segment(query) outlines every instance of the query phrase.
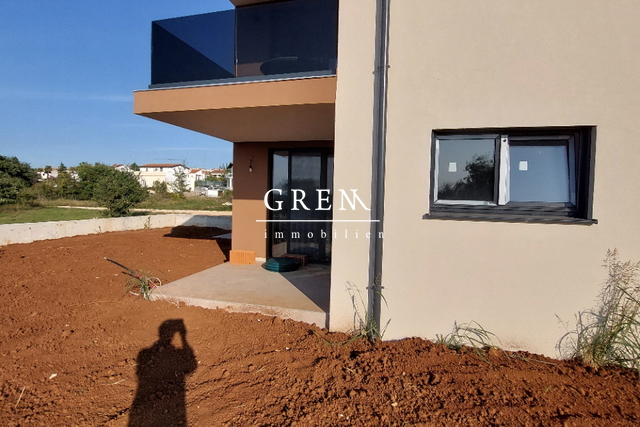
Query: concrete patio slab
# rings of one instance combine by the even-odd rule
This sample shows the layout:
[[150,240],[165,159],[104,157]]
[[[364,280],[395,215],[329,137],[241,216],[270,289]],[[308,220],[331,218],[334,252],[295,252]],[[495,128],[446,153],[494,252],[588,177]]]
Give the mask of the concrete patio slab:
[[328,321],[330,286],[330,266],[313,264],[304,266],[293,272],[280,273],[270,272],[262,268],[260,263],[249,265],[234,265],[225,263],[165,285],[153,292],[152,299],[166,299],[207,308],[220,308],[235,312],[250,312],[287,318],[314,324],[320,327],[328,327]]

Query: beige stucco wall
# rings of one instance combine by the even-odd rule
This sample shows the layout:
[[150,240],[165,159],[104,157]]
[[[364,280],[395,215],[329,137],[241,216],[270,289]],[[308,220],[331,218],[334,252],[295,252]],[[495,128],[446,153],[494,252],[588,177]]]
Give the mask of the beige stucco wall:
[[[375,2],[367,0],[348,0],[340,2],[339,17],[338,77],[336,101],[334,184],[334,190],[342,189],[346,190],[357,189],[360,197],[368,204],[370,199],[371,181],[371,143],[372,139],[375,19]],[[366,223],[336,223],[332,224],[339,237],[332,240],[332,252],[330,328],[334,330],[350,330],[353,326],[353,307],[347,288],[347,282],[360,291],[366,305],[368,277],[369,240],[363,237],[370,225]],[[369,212],[360,209],[339,211],[334,203],[333,220],[351,220],[370,219]],[[357,230],[360,238],[354,238]],[[346,230],[348,237],[343,237]]]
[[[635,2],[569,1],[542,0],[527,2],[507,0],[467,1],[391,0],[388,133],[383,280],[389,308],[383,312],[383,323],[390,319],[386,339],[416,335],[428,338],[449,332],[454,322],[475,321],[498,336],[506,348],[519,348],[554,356],[556,343],[565,331],[556,316],[573,323],[575,313],[592,307],[607,272],[600,266],[608,248],[618,247],[623,259],[640,260],[637,186],[640,182],[640,143],[637,128],[640,107],[640,9]],[[429,207],[431,134],[434,129],[591,125],[597,126],[594,213],[600,224],[590,226],[422,220]],[[353,62],[371,61],[345,24],[349,2],[342,2],[336,131],[336,163],[344,151],[345,136],[352,144],[348,150],[367,150],[365,118],[355,120],[357,136],[346,133],[346,106],[350,93],[344,86],[348,78],[361,104],[365,88],[352,82],[370,78],[369,71]],[[342,267],[333,269],[346,279]],[[371,111],[366,105],[360,115]],[[343,180],[345,172],[335,169]],[[334,295],[339,284],[333,281]]]
[[[264,258],[266,254],[266,240],[264,236],[265,223],[256,223],[256,220],[267,220],[267,210],[263,201],[264,195],[268,189],[269,165],[269,145],[260,143],[234,143],[234,185],[232,228],[233,232],[232,245],[232,250],[242,250],[255,251],[257,257]],[[251,162],[252,172],[248,171]]]

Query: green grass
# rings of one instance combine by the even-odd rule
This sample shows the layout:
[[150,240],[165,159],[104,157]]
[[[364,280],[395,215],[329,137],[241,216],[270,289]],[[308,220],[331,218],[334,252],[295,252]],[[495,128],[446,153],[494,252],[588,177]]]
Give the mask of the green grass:
[[459,325],[455,321],[452,332],[446,335],[440,335],[436,334],[436,343],[441,344],[452,350],[460,351],[465,346],[473,349],[479,357],[487,363],[491,364],[485,355],[485,351],[491,348],[499,348],[492,340],[500,341],[494,334],[484,329],[481,325],[473,321],[468,323]]
[[98,207],[98,205],[95,201],[89,200],[58,199],[52,200],[39,199],[36,204],[48,207],[68,206],[79,207]]
[[[107,217],[105,212],[96,210],[59,208],[59,206],[86,207],[96,207],[97,203],[93,201],[85,201],[65,199],[55,200],[37,200],[37,206],[11,205],[0,206],[0,224],[9,224],[90,219]],[[222,205],[231,200],[230,194],[220,198],[197,197],[177,198],[169,196],[163,197],[151,195],[148,199],[134,207],[136,209],[187,210],[231,211],[232,207]],[[132,216],[143,215],[147,212],[133,212]]]
[[[232,206],[224,206],[223,203],[232,201],[230,197],[215,198],[203,197],[189,197],[182,199],[175,199],[170,196],[164,197],[151,195],[148,199],[133,207],[136,209],[152,209],[175,210],[198,210],[221,211],[231,211]],[[84,201],[64,199],[47,201],[39,201],[40,204],[51,207],[58,206],[66,206],[93,207],[98,206],[96,202],[92,201]]]
[[154,196],[148,197],[148,199],[136,206],[136,208],[143,209],[155,209],[178,210],[199,210],[222,211],[231,211],[231,206],[223,206],[223,203],[230,200],[226,198],[192,197],[181,199],[174,199],[170,197],[163,198]]
[[99,218],[104,217],[104,213],[100,211],[80,209],[68,209],[52,207],[27,207],[8,206],[0,208],[0,224],[7,224],[30,223],[53,221],[63,221]]
[[[12,205],[0,206],[0,224],[9,224],[90,219],[106,217],[105,212],[96,210],[59,208],[59,206],[88,207],[97,207],[97,202],[62,199],[48,201],[40,200],[38,206],[32,207],[20,205]],[[150,196],[146,201],[134,207],[138,209],[188,210],[231,211],[232,207],[222,205],[227,201],[231,201],[230,197],[219,198],[197,197],[190,197],[183,199],[167,197]],[[147,214],[145,212],[133,212],[132,216]]]

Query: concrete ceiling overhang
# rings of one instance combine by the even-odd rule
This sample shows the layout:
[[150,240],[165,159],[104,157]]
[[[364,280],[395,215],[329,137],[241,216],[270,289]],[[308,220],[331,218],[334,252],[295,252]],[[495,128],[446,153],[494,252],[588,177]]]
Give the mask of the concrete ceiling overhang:
[[134,92],[134,113],[140,115],[233,142],[247,142],[333,140],[334,134],[336,76],[241,83],[218,85],[157,89]]

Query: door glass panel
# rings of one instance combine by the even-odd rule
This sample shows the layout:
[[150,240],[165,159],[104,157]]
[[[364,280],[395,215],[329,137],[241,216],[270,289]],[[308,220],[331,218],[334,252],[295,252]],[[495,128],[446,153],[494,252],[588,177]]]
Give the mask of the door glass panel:
[[278,209],[278,202],[282,202],[280,211],[271,211],[271,220],[286,220],[287,222],[271,222],[271,256],[280,256],[287,253],[308,255],[310,261],[319,262],[330,262],[332,226],[330,222],[332,215],[331,210],[322,210],[318,208],[326,208],[332,204],[332,196],[324,192],[322,198],[329,197],[329,201],[323,201],[320,206],[317,190],[332,189],[333,175],[333,155],[325,151],[297,151],[282,150],[273,153],[272,189],[282,189],[282,195],[272,191],[271,206]]
[[[291,190],[292,188],[290,219],[297,222],[291,222],[291,240],[288,248],[291,253],[307,255],[311,258],[316,259],[320,256],[318,239],[323,223],[307,222],[303,221],[324,219],[324,211],[318,211],[317,194],[316,189],[322,189],[321,174],[322,159],[320,153],[293,153],[291,163]],[[299,203],[295,200],[303,200],[303,203]]]
[[[330,261],[331,257],[332,237],[332,223],[326,222],[326,234],[323,239],[321,245],[325,245],[320,247],[322,258],[327,261]],[[329,205],[333,206],[333,197],[334,191],[333,184],[334,158],[332,153],[327,156],[326,186],[325,188],[330,190]],[[326,220],[332,220],[332,210],[324,211]],[[328,205],[323,204],[323,208]]]
[[[289,156],[287,151],[279,151],[273,153],[272,189],[281,189],[281,194],[275,191],[271,193],[270,206],[276,210],[280,204],[282,210],[271,211],[271,220],[284,220],[288,219],[287,213],[289,209],[288,203],[289,199],[289,185],[288,181],[289,171]],[[272,247],[272,256],[276,257],[287,253],[287,242],[288,224],[283,222],[270,222],[271,229]]]
[[567,150],[567,145],[511,145],[509,149],[510,163],[510,201],[535,202],[570,202],[569,185],[569,170]]
[[461,200],[490,202],[494,200],[495,169],[494,165],[495,151],[495,138],[480,138],[478,139],[439,139],[438,175],[437,179],[438,185],[437,200]]

